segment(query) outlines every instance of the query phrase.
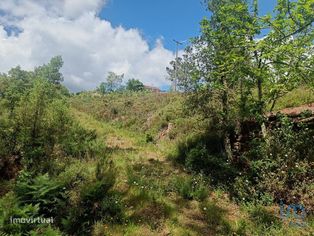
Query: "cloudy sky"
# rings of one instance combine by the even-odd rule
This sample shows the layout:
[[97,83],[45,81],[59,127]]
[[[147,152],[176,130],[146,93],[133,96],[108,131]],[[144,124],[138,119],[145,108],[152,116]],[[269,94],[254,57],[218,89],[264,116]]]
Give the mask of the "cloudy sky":
[[[157,36],[144,36],[145,32],[136,26],[123,26],[123,22],[113,25],[106,13],[115,10],[115,16],[119,15],[119,9],[111,9],[116,6],[114,0],[81,0],[0,0],[0,72],[6,72],[11,68],[20,64],[23,69],[30,70],[37,66],[48,62],[50,58],[56,55],[61,55],[64,61],[63,72],[65,79],[65,85],[73,91],[78,91],[84,89],[93,89],[103,80],[108,72],[124,73],[127,78],[135,77],[141,80],[146,84],[163,87],[170,83],[166,79],[165,68],[174,57],[174,52],[170,49],[165,49],[162,32]],[[138,9],[141,11],[146,9]]]
[[94,89],[99,83],[105,79],[106,74],[110,71],[120,74],[124,73],[126,78],[137,78],[146,84],[165,88],[168,84],[165,68],[174,57],[175,46],[172,40],[186,40],[198,34],[199,30],[199,21],[208,14],[201,4],[202,0],[160,0],[156,1],[142,0],[0,0],[0,72],[6,72],[11,68],[18,65],[27,70],[48,62],[52,56],[61,55],[64,61],[64,65],[62,69],[65,79],[65,85],[73,91],[79,91],[85,89]]

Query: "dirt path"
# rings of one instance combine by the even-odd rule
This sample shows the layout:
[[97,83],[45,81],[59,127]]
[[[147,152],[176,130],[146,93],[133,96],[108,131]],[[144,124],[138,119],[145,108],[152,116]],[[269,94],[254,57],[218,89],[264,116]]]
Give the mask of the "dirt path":
[[[118,171],[117,189],[125,194],[124,199],[126,203],[127,215],[132,218],[136,219],[137,224],[125,227],[111,229],[109,235],[176,235],[214,235],[212,229],[209,228],[207,221],[200,207],[200,203],[196,201],[185,200],[175,192],[168,192],[169,185],[174,178],[187,175],[184,171],[172,165],[172,162],[166,158],[167,153],[171,147],[170,143],[166,141],[156,144],[146,143],[145,135],[141,133],[136,133],[115,127],[109,124],[99,121],[87,114],[73,110],[74,115],[85,128],[91,129],[95,129],[98,135],[99,139],[103,140],[111,151],[109,155],[116,165]],[[238,214],[239,210],[232,203],[222,200],[217,204],[226,205],[231,209],[217,207],[216,209],[233,214]],[[145,191],[146,188],[153,189],[149,191]],[[212,195],[207,198],[214,198]],[[130,177],[130,169],[131,173],[132,177]]]

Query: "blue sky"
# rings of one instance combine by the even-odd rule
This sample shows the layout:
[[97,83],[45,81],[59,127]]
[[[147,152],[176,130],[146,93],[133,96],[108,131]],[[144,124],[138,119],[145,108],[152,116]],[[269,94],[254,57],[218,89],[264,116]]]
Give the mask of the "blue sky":
[[[147,85],[164,88],[170,85],[166,69],[174,58],[175,44],[172,39],[181,41],[199,35],[199,23],[202,18],[211,16],[200,2],[204,0],[84,0],[58,0],[50,1],[28,0],[17,1],[7,0],[0,0],[0,58],[6,58],[0,62],[0,72],[6,73],[10,68],[20,65],[23,69],[30,70],[49,61],[53,56],[61,55],[64,62],[62,70],[65,79],[64,84],[72,91],[91,90],[96,88],[100,83],[104,81],[109,72],[114,72],[118,74],[125,74],[126,79],[135,78],[140,80]],[[277,0],[260,0],[261,15],[272,11]],[[157,39],[162,39],[163,44],[157,43]]]
[[[109,1],[100,13],[100,17],[109,21],[115,26],[121,25],[125,28],[138,28],[150,45],[153,46],[157,38],[163,38],[164,46],[173,51],[175,50],[175,45],[172,39],[181,40],[186,40],[199,34],[199,23],[203,17],[210,17],[209,12],[205,10],[205,7],[202,0],[159,0],[155,1],[149,0],[107,0]],[[276,4],[277,0],[260,0],[259,3],[261,15],[272,11]]]

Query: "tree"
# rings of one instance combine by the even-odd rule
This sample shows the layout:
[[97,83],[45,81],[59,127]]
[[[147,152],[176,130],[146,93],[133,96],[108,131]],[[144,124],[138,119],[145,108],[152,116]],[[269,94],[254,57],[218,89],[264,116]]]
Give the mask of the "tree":
[[313,55],[313,48],[314,32],[313,34],[314,20],[313,14],[314,8],[314,2],[303,0],[295,2],[296,1],[279,0],[276,8],[274,17],[266,16],[262,19],[263,23],[270,31],[267,36],[260,40],[255,42],[255,50],[254,52],[255,62],[252,67],[253,77],[258,83],[258,89],[260,109],[260,114],[263,114],[267,106],[270,105],[270,111],[272,111],[276,103],[277,99],[294,89],[302,84],[306,84],[313,81],[313,58],[309,55]]
[[28,72],[21,69],[20,66],[16,66],[18,67],[13,68],[9,71],[7,75],[3,75],[4,81],[2,82],[6,81],[4,84],[6,85],[4,89],[3,90],[2,95],[5,99],[5,103],[8,108],[9,108],[11,114],[11,116],[16,106],[20,100],[22,95],[32,86],[32,72]]
[[35,74],[41,77],[46,79],[50,82],[56,85],[60,85],[63,80],[64,79],[62,74],[60,71],[63,65],[63,61],[61,56],[55,56],[57,57],[53,57],[48,64],[41,66],[35,69]]
[[[19,165],[23,165],[27,168],[38,171],[44,170],[45,171],[49,170],[52,158],[61,155],[82,157],[95,151],[90,150],[89,142],[95,139],[94,132],[88,132],[77,124],[73,119],[70,113],[66,97],[67,93],[62,85],[56,84],[54,80],[47,79],[44,72],[54,71],[57,76],[57,72],[55,69],[51,70],[52,64],[39,67],[32,71],[24,71],[19,67],[13,68],[6,74],[0,74],[0,171],[10,173],[10,168],[5,165],[12,157],[16,157],[15,162]],[[62,78],[61,72],[59,78]],[[58,150],[56,153],[56,145]],[[7,174],[5,176],[12,176]]]
[[[267,107],[273,109],[278,98],[302,84],[313,83],[313,45],[314,35],[313,31],[314,23],[313,11],[314,6],[313,1],[295,1],[279,0],[273,16],[267,15],[262,17],[258,16],[258,1],[254,0],[251,7],[243,0],[225,0],[221,1],[213,0],[207,0],[209,10],[212,14],[210,20],[204,19],[201,23],[201,36],[192,40],[192,44],[186,51],[186,55],[176,63],[172,62],[173,66],[178,65],[177,71],[183,75],[179,76],[179,84],[183,85],[184,90],[197,92],[195,97],[203,98],[204,105],[212,93],[218,93],[223,103],[224,116],[227,121],[231,100],[237,106],[241,117],[254,115],[262,119]],[[267,35],[261,39],[261,29],[268,29]],[[167,69],[171,79],[173,77],[174,69]],[[237,98],[230,96],[234,93],[240,94]]]
[[101,82],[98,88],[97,89],[98,92],[102,94],[106,94],[107,93],[106,84],[105,82]]
[[[238,120],[253,116],[261,123],[262,131],[264,126],[264,115],[267,107],[274,108],[277,99],[302,84],[313,81],[313,42],[314,38],[313,27],[313,10],[314,6],[313,1],[296,1],[279,0],[274,16],[259,17],[258,12],[258,1],[254,0],[252,7],[244,0],[207,0],[208,10],[212,13],[211,18],[202,20],[201,25],[201,35],[191,41],[191,46],[186,49],[186,54],[176,62],[172,62],[173,69],[168,69],[168,73],[172,79],[176,69],[178,76],[178,83],[187,93],[193,111],[199,111],[206,116],[217,114],[225,142],[226,154],[231,158],[230,131]],[[265,37],[260,38],[261,30],[266,28],[270,31]],[[220,106],[215,105],[215,100]]]
[[190,91],[194,89],[195,84],[191,83],[192,82],[193,72],[195,72],[194,67],[195,66],[193,62],[196,61],[192,58],[196,56],[191,53],[192,51],[192,47],[187,47],[185,50],[185,54],[181,57],[176,58],[176,60],[170,62],[170,67],[166,68],[168,75],[168,79],[172,82],[176,80],[176,85],[178,90],[185,91]]
[[139,91],[143,91],[144,89],[144,84],[140,81],[136,79],[132,79],[128,80],[128,81],[126,85],[126,89],[130,91],[135,91],[135,92]]
[[[253,20],[246,2],[242,0],[225,0],[223,1],[213,0],[208,2],[208,8],[212,13],[210,20],[204,19],[201,23],[201,36],[192,41],[192,45],[187,54],[185,61],[179,64],[184,65],[183,69],[189,71],[190,76],[184,76],[179,79],[181,84],[197,95],[197,100],[194,100],[194,109],[199,107],[203,109],[202,103],[207,105],[210,101],[216,100],[220,105],[213,111],[205,108],[206,114],[219,114],[220,124],[224,139],[226,153],[230,159],[232,157],[229,132],[233,122],[232,115],[236,109],[236,99],[235,92],[245,81],[245,76],[243,72],[247,69],[246,65],[250,55],[245,47],[248,42],[248,38],[256,32],[258,27]],[[194,94],[191,95],[195,98]]]
[[122,87],[122,83],[124,76],[124,74],[120,75],[118,75],[113,72],[109,72],[106,78],[106,82],[102,82],[98,88],[97,87],[98,92],[99,92],[102,94],[108,93],[115,92],[121,89]]

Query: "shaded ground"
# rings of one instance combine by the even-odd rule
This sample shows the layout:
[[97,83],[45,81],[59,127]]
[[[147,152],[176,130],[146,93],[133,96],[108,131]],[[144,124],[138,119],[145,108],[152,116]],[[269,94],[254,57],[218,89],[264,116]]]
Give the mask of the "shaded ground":
[[[125,212],[130,221],[123,225],[103,225],[100,227],[105,229],[107,235],[131,235],[138,236],[161,235],[167,236],[172,235],[260,235],[258,234],[244,233],[243,229],[250,224],[256,227],[249,219],[247,211],[243,211],[240,207],[230,200],[228,195],[221,190],[211,190],[205,200],[201,201],[183,199],[179,194],[169,187],[174,179],[179,176],[189,176],[182,168],[174,166],[166,157],[175,144],[167,140],[161,140],[156,144],[146,142],[145,134],[128,131],[97,120],[85,113],[73,109],[73,112],[83,126],[87,128],[96,130],[99,138],[105,142],[110,151],[106,154],[115,164],[118,176],[117,183],[115,188],[124,194]],[[308,230],[297,231],[291,230],[291,234],[289,230],[278,234],[269,233],[264,235],[312,235]],[[242,224],[243,221],[251,223]],[[271,215],[275,215],[272,211]]]

